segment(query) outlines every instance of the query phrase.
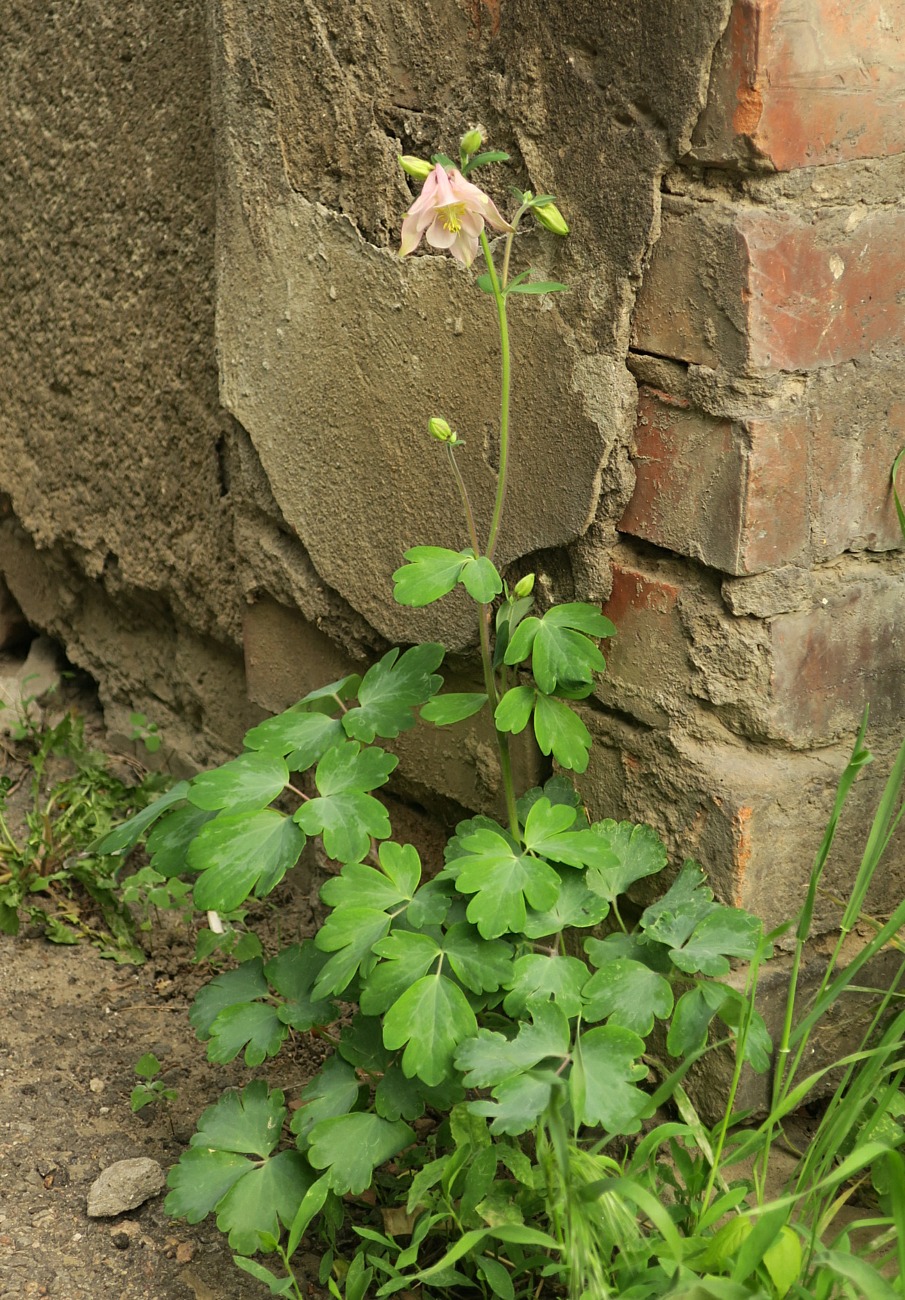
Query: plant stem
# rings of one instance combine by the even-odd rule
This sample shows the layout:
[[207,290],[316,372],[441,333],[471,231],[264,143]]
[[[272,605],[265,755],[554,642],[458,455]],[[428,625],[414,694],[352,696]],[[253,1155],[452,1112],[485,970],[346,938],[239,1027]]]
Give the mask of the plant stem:
[[[495,266],[486,233],[482,231],[480,238],[497,310],[501,350],[501,398],[499,444],[499,459],[496,496],[486,552],[491,561],[494,555],[506,496],[509,452],[509,427],[511,376],[510,348],[505,296]],[[508,268],[508,256],[512,238],[511,234],[507,239],[505,261]]]
[[454,450],[450,443],[445,443],[446,449],[452,473],[458,488],[463,505],[469,537],[473,551],[476,557],[480,556],[481,550],[478,539],[475,520],[466,486],[459,469]]

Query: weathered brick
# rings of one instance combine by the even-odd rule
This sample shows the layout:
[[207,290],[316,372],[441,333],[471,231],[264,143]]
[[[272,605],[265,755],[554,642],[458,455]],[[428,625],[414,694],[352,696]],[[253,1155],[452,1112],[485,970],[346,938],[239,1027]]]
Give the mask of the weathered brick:
[[[613,594],[604,608],[619,633],[609,644],[607,671],[594,693],[600,701],[658,729],[677,724],[690,729],[700,728],[704,700],[707,714],[732,734],[801,750],[826,745],[854,733],[867,703],[877,726],[896,727],[905,710],[905,673],[901,672],[905,645],[905,557],[886,562],[849,557],[817,573],[811,583],[801,583],[795,602],[780,598],[766,617],[752,617],[743,597],[738,605],[742,616],[728,612],[736,602],[724,602],[716,578],[676,562],[639,556],[626,544],[615,555]],[[766,612],[771,608],[762,591],[759,606]]]
[[798,418],[749,419],[743,423],[717,419],[697,411],[685,400],[642,386],[632,453],[637,478],[634,492],[618,526],[621,531],[698,560],[727,574],[748,574],[795,561],[808,550],[810,531],[808,503],[808,441]]
[[897,342],[905,332],[905,296],[902,292],[901,249],[905,241],[905,207],[836,209],[801,216],[792,211],[665,199],[661,234],[639,292],[633,327],[634,346],[643,351],[713,367],[776,371],[811,370],[869,356],[875,346]]
[[[794,753],[708,736],[705,742],[674,728],[669,735],[631,726],[623,720],[584,706],[582,713],[596,740],[587,771],[576,780],[592,816],[626,818],[650,823],[664,839],[676,866],[688,855],[703,863],[713,889],[724,902],[748,908],[762,917],[769,929],[796,915],[833,805],[837,784],[850,754],[850,742],[822,750],[819,755]],[[850,796],[816,907],[815,933],[829,932],[839,923],[839,897],[844,896],[860,858],[898,738],[873,745],[878,759],[863,772]],[[905,841],[892,844],[884,872],[878,873],[869,905],[880,913],[900,902],[905,884]]]
[[755,0],[736,0],[727,29],[715,52],[707,103],[693,135],[693,156],[706,163],[725,164],[756,159],[760,165],[779,170],[895,154],[905,150],[905,3],[901,0]]
[[600,699],[630,711],[637,718],[653,726],[663,726],[673,711],[671,701],[678,683],[688,690],[691,668],[687,655],[687,638],[677,606],[684,576],[680,566],[664,561],[642,561],[616,554],[612,566],[612,591],[602,610],[618,628],[616,637],[605,643],[607,670],[595,691]]

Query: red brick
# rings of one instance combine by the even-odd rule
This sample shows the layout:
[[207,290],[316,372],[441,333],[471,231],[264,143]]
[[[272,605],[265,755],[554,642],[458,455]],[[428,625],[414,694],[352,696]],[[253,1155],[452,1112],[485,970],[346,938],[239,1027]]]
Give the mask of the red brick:
[[[888,376],[888,392],[882,392],[883,371],[875,376],[874,393],[866,392],[865,377],[855,374],[849,394],[818,394],[810,405],[810,454],[811,508],[813,516],[813,554],[817,559],[855,550],[880,551],[903,548],[903,538],[891,490],[890,473],[893,462],[905,443],[905,400],[897,400],[890,390],[903,384],[902,369]],[[899,495],[905,495],[905,474],[900,474]]]
[[903,292],[902,249],[905,244],[905,208],[831,210],[803,217],[788,211],[672,200],[665,207],[661,234],[637,299],[633,331],[634,346],[643,351],[713,367],[797,372],[868,357],[876,345],[896,343],[905,333],[905,296]]
[[636,488],[619,525],[619,530],[696,559],[729,575],[749,574],[793,562],[807,552],[810,527],[808,513],[807,438],[797,419],[777,417],[735,423],[710,417],[692,408],[688,402],[648,388],[641,388],[632,456],[636,474]]
[[771,697],[766,714],[772,733],[795,744],[819,744],[854,730],[865,706],[870,704],[874,726],[897,726],[905,710],[905,575],[869,565],[863,578],[843,582],[812,609],[782,615],[771,621]]
[[905,0],[736,0],[726,31],[715,52],[707,104],[693,135],[693,156],[707,163],[721,164],[753,157],[778,170],[863,158],[888,156],[905,151]]
[[617,553],[612,562],[612,591],[602,610],[616,625],[617,636],[604,644],[608,667],[596,691],[599,699],[625,709],[649,725],[662,725],[671,713],[670,698],[678,683],[687,683],[690,674],[685,633],[677,606],[683,577],[681,565],[663,561],[634,562],[631,556],[622,559]]

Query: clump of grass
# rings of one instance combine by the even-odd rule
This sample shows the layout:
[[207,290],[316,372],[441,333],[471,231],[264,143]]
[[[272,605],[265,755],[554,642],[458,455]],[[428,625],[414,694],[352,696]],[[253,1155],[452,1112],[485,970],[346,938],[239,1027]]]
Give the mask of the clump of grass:
[[49,941],[68,945],[88,940],[117,961],[136,963],[144,959],[130,910],[122,899],[117,876],[121,865],[120,857],[96,854],[91,847],[123,819],[158,797],[168,780],[135,764],[133,781],[116,774],[109,756],[88,743],[83,717],[73,708],[51,723],[45,712],[28,706],[19,713],[6,753],[13,775],[0,776],[0,932],[15,936],[24,922],[37,925]]

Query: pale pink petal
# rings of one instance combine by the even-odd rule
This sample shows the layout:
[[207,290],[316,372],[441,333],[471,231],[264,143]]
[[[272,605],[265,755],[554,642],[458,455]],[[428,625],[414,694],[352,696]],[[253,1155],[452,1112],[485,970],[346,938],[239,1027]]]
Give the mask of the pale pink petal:
[[428,244],[437,249],[450,249],[457,237],[457,232],[448,228],[438,216],[426,233],[426,237]]
[[405,216],[402,226],[400,252],[400,257],[404,257],[415,250],[420,242],[423,232],[418,226],[418,218],[411,212]]
[[484,216],[489,224],[499,231],[511,232],[513,228],[501,215],[492,200],[487,197],[487,206],[484,212]]
[[470,267],[478,252],[478,238],[466,235],[465,230],[460,230],[457,235],[455,241],[450,248],[451,254],[466,267]]
[[460,220],[461,229],[469,238],[478,239],[483,229],[484,223],[483,217],[466,209],[461,215]]
[[439,179],[438,172],[445,176],[441,167],[435,167],[424,182],[421,192],[409,210],[409,214],[418,214],[437,205],[436,192]]
[[457,169],[453,168],[449,171],[448,176],[450,188],[454,196],[454,201],[464,203],[473,210],[483,212],[484,205],[490,201],[484,192],[463,177]]
[[432,191],[433,197],[433,206],[438,208],[445,207],[460,201],[454,190],[447,172],[442,166],[438,165],[431,174],[429,181],[436,177],[435,184]]

